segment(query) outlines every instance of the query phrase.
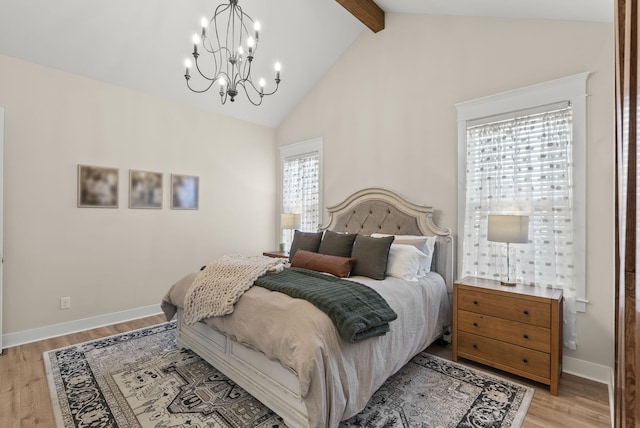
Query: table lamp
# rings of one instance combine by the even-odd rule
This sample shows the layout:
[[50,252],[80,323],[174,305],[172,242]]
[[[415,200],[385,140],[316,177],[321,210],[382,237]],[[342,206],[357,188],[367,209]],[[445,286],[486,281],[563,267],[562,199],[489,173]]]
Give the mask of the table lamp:
[[290,230],[290,234],[291,234],[290,238],[289,247],[293,241],[293,234],[294,230],[301,228],[301,214],[295,213],[282,213],[281,216],[281,226],[282,230]]
[[507,244],[507,277],[506,281],[501,281],[501,285],[514,286],[516,281],[515,276],[515,263],[512,268],[510,261],[510,243],[528,243],[528,229],[529,217],[522,215],[488,215],[488,230],[487,237],[488,241],[497,242],[502,242]]

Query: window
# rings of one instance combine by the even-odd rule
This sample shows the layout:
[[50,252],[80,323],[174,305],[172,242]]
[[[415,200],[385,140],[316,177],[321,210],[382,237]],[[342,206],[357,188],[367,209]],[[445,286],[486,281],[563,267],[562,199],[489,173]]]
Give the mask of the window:
[[576,349],[575,318],[576,311],[584,311],[586,306],[585,262],[586,103],[585,98],[587,73],[565,78],[457,105],[459,121],[459,178],[460,182],[458,223],[462,244],[462,275],[497,278],[502,271],[504,244],[487,241],[488,214],[523,214],[529,216],[529,240],[527,244],[514,245],[518,282],[544,287],[562,288],[565,299],[565,347]]
[[[301,215],[300,226],[299,230],[308,232],[317,231],[321,221],[321,193],[322,155],[322,141],[319,137],[311,140],[280,147],[281,171],[282,184],[281,189],[281,213],[296,213]],[[281,242],[286,243],[287,249],[291,243],[292,230],[282,230]]]

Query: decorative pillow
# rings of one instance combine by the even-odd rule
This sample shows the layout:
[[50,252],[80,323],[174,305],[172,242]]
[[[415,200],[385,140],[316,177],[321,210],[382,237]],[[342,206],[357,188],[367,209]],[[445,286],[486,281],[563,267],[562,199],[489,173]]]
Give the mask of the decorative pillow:
[[355,262],[351,273],[352,275],[365,276],[375,279],[381,280],[385,278],[387,266],[388,257],[391,245],[394,240],[393,236],[377,238],[361,235],[357,235],[352,249],[351,257],[355,258]]
[[394,244],[401,244],[414,246],[421,251],[427,256],[427,259],[423,261],[422,270],[423,274],[429,273],[431,270],[432,261],[437,237],[435,236],[430,237],[418,235],[394,235],[375,233],[370,236],[375,237],[395,236]]
[[312,270],[320,272],[324,272],[332,274],[338,277],[348,277],[352,269],[355,259],[328,255],[307,251],[302,249],[298,249],[291,263],[291,267],[298,267]]
[[352,249],[354,242],[356,238],[356,234],[344,234],[336,232],[330,230],[326,230],[323,237],[318,250],[318,253],[342,257],[351,257]]
[[426,255],[415,247],[411,245],[401,244],[397,244],[394,242],[390,248],[387,265],[386,275],[392,276],[404,279],[410,281],[416,281],[425,275],[422,268],[427,259]]
[[292,244],[291,244],[289,260],[292,261],[295,254],[297,250],[301,249],[306,250],[312,252],[317,252],[321,242],[322,238],[322,232],[302,232],[296,229],[294,233],[294,238]]

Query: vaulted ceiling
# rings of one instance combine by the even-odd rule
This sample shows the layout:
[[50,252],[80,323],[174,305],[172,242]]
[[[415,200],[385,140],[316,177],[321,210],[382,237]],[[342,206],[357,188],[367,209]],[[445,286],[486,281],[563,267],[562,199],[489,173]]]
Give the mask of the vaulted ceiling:
[[[191,35],[198,30],[201,16],[209,16],[221,0],[55,0],[1,0],[0,5],[0,54],[47,66],[77,75],[117,85],[271,127],[277,127],[291,111],[363,31],[371,31],[341,5],[345,0],[240,0],[240,4],[247,13],[262,24],[260,51],[254,62],[254,76],[271,77],[274,61],[282,62],[282,84],[277,94],[266,98],[260,107],[253,106],[241,97],[235,102],[221,106],[217,93],[194,94],[185,87],[183,60],[189,56],[192,49]],[[375,0],[376,4],[386,13],[416,13],[594,21],[612,22],[614,0]]]

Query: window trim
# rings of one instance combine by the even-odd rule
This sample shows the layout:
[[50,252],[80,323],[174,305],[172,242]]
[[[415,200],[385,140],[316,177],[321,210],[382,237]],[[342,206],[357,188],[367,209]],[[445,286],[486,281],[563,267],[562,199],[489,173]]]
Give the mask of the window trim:
[[283,202],[283,173],[284,161],[289,158],[302,156],[308,154],[317,152],[319,155],[319,175],[318,192],[319,190],[318,200],[320,213],[319,214],[319,223],[323,224],[324,219],[323,204],[323,137],[316,137],[311,139],[278,147],[279,149],[279,157],[278,180],[277,195],[278,211],[276,224],[277,228],[276,235],[279,241],[275,244],[279,244],[282,229],[281,224],[281,218]]
[[[458,177],[457,218],[458,236],[464,236],[466,172],[466,133],[469,122],[479,123],[484,119],[513,112],[566,101],[571,103],[573,111],[573,126],[574,148],[573,154],[574,170],[574,221],[575,267],[576,306],[577,312],[586,312],[587,299],[586,290],[586,191],[587,111],[586,107],[587,93],[587,82],[590,71],[573,75],[477,99],[456,104],[458,128]],[[463,245],[459,245],[458,256],[460,257]]]

